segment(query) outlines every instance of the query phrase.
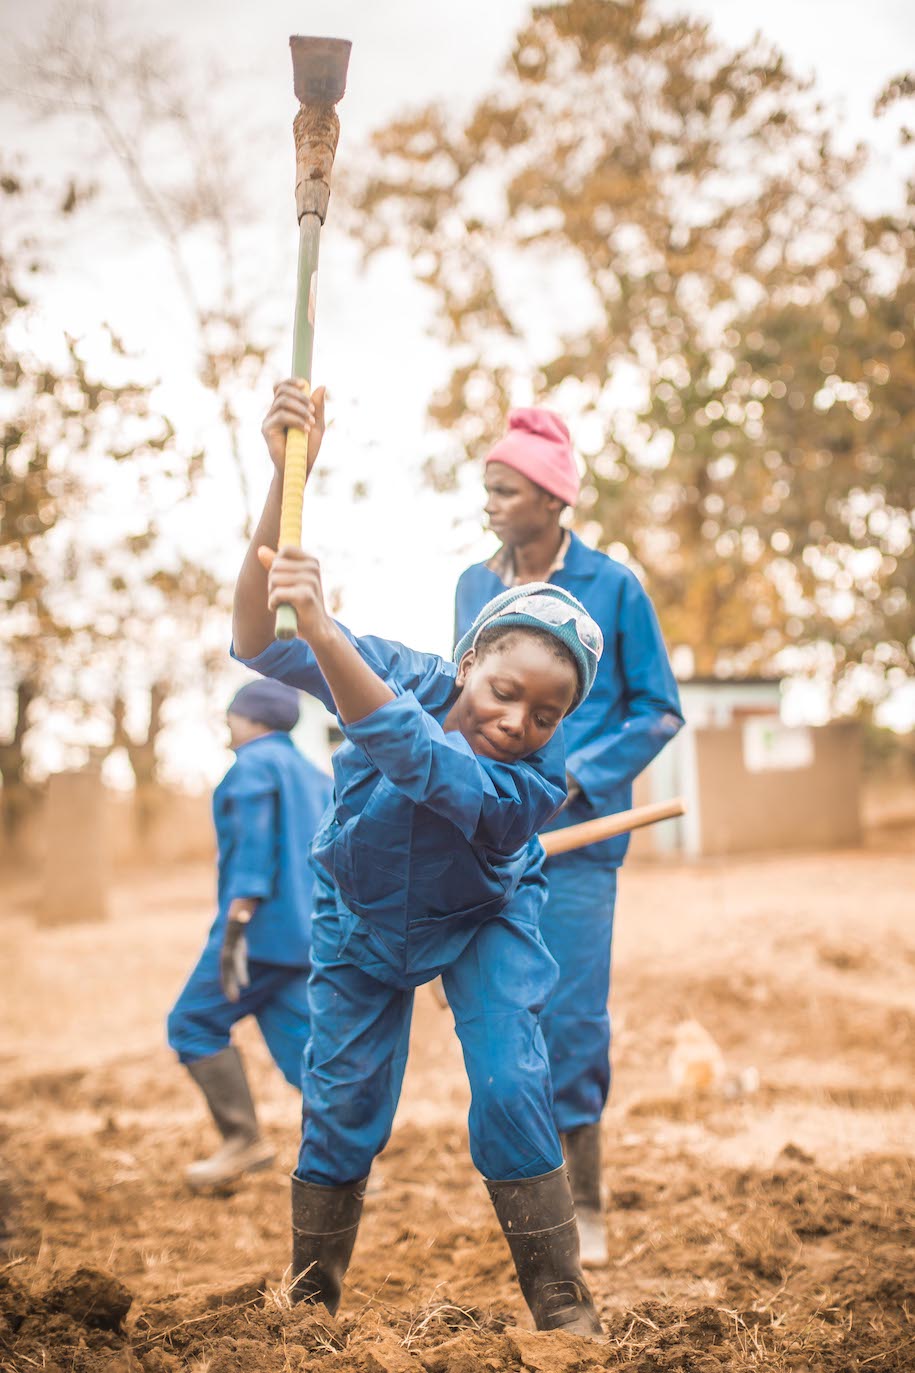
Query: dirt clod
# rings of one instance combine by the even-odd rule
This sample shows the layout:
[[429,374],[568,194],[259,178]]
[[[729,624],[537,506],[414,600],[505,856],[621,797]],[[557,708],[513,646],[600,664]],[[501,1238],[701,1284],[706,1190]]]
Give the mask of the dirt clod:
[[119,1330],[133,1302],[133,1295],[112,1273],[81,1267],[68,1276],[49,1287],[43,1297],[49,1309],[63,1312],[79,1323],[87,1327],[115,1331]]

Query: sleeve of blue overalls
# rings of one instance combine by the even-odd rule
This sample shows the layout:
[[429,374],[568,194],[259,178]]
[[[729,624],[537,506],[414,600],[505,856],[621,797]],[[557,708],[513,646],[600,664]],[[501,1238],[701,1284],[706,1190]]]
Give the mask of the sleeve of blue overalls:
[[522,762],[509,765],[475,755],[464,737],[457,731],[447,733],[407,690],[356,723],[342,725],[344,734],[366,754],[385,778],[417,804],[425,806],[452,822],[468,841],[508,854],[523,846],[558,809],[565,797],[563,750],[557,735],[542,753]]
[[581,747],[567,752],[567,768],[591,803],[600,805],[602,795],[633,781],[683,725],[678,691],[655,612],[647,595],[636,577],[627,572],[618,606],[618,621],[614,627],[627,704],[627,714],[623,723]]
[[228,902],[238,898],[266,899],[274,893],[277,876],[278,846],[277,842],[278,804],[276,784],[268,770],[257,765],[242,752],[234,765],[229,803],[229,815],[232,832],[232,842],[223,892]]
[[[236,654],[233,643],[230,649],[231,656],[262,675],[278,680],[304,691],[321,701],[330,712],[336,714],[336,704],[309,646],[304,640],[297,638],[289,641],[276,640],[254,658],[245,659]],[[409,689],[425,677],[436,660],[432,655],[414,651],[397,642],[373,636],[355,636],[345,626],[335,622],[373,670],[384,680],[392,680]]]

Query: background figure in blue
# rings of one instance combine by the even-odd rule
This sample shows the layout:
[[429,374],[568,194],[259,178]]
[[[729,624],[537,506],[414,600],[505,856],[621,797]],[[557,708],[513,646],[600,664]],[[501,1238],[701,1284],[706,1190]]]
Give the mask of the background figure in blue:
[[[286,428],[294,426],[308,432],[310,465],[320,444],[320,398],[310,401],[292,381],[279,385],[263,429],[276,473],[236,586],[233,652],[262,673],[303,688],[336,711],[345,740],[334,756],[334,802],[312,847],[316,890],[309,997],[312,1021],[304,1075],[304,1132],[292,1186],[293,1300],[321,1302],[335,1312],[358,1228],[368,1172],[390,1134],[404,1074],[415,987],[441,974],[451,1002],[471,1089],[470,1144],[508,1241],[520,1284],[538,1328],[599,1334],[600,1325],[581,1271],[574,1207],[552,1112],[549,1070],[537,1016],[551,989],[557,970],[539,935],[538,920],[545,892],[538,830],[565,800],[565,763],[559,724],[590,691],[600,652],[600,631],[574,598],[554,587],[524,588],[487,607],[451,662],[375,637],[355,637],[328,616],[318,561],[299,548],[269,549],[278,537]],[[274,609],[285,602],[295,608],[299,637],[286,643],[274,640]]]
[[229,1042],[233,1024],[253,1013],[276,1064],[293,1087],[300,1088],[302,1057],[309,1030],[307,992],[313,888],[307,853],[332,791],[331,779],[302,756],[288,735],[299,718],[298,692],[280,683],[259,680],[240,688],[226,715],[236,761],[214,792],[213,809],[218,848],[218,912],[200,958],[168,1018],[168,1041],[203,1093],[224,1142],[215,1154],[188,1167],[186,1179],[195,1189],[222,1184],[273,1162],[272,1150],[260,1136],[254,1105],[239,1051]]
[[[534,581],[546,581],[574,593],[601,628],[605,646],[593,688],[586,702],[564,724],[569,802],[548,828],[562,827],[630,807],[633,780],[683,725],[678,693],[653,607],[637,578],[625,566],[589,548],[559,523],[562,510],[578,500],[579,482],[568,430],[557,414],[538,408],[512,411],[508,431],[486,458],[485,475],[488,523],[503,544],[494,557],[463,572],[456,590],[455,638],[461,638],[485,602],[502,590]],[[544,940],[559,966],[559,982],[541,1018],[552,1073],[556,1121],[567,1158],[578,1217],[583,1264],[592,1265],[607,1260],[607,1244],[600,1196],[600,1119],[610,1088],[610,1024],[608,1010],[613,922],[618,870],[627,851],[627,834],[546,861],[549,896],[540,922]]]

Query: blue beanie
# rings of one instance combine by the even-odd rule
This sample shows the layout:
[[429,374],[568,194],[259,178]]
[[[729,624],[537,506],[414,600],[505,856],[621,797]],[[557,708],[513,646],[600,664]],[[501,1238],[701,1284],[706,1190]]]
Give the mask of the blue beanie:
[[272,729],[289,732],[294,728],[299,718],[299,692],[293,687],[272,679],[265,678],[253,681],[241,687],[230,702],[228,711]]
[[492,626],[537,628],[557,638],[570,652],[577,666],[579,679],[579,691],[573,709],[587,697],[593,684],[603,647],[603,636],[598,626],[578,600],[566,590],[551,583],[534,582],[517,586],[500,593],[484,606],[469,629],[455,645],[454,661],[458,663],[467,651],[474,647],[481,633]]

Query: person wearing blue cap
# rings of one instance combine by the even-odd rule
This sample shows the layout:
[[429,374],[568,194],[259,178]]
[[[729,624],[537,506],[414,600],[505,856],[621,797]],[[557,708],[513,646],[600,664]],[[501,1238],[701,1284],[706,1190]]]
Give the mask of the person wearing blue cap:
[[[358,1228],[369,1169],[389,1137],[405,1068],[414,989],[441,974],[452,1006],[471,1088],[469,1127],[472,1158],[485,1180],[537,1327],[595,1335],[601,1327],[581,1271],[574,1209],[552,1111],[549,1070],[538,1018],[557,974],[537,927],[545,892],[538,832],[565,801],[565,764],[560,723],[589,696],[602,647],[600,631],[575,598],[559,588],[529,586],[499,598],[481,612],[452,662],[375,636],[357,637],[331,618],[325,607],[318,560],[295,547],[271,551],[278,538],[285,429],[290,425],[308,431],[311,463],[320,441],[319,409],[290,382],[279,386],[263,429],[277,473],[236,587],[232,653],[259,672],[310,692],[337,714],[344,740],[334,756],[334,800],[311,849],[316,891],[309,993],[311,1028],[304,1074],[304,1131],[292,1185],[292,1297],[336,1308]],[[295,607],[299,638],[274,641],[274,611],[281,602]]]
[[[547,828],[563,827],[631,807],[633,781],[683,725],[677,687],[652,605],[636,576],[624,565],[588,546],[559,523],[563,508],[575,505],[580,487],[568,429],[556,413],[537,407],[510,412],[507,431],[485,459],[486,516],[503,545],[492,559],[468,568],[457,583],[454,636],[462,642],[484,603],[509,588],[522,592],[543,581],[578,598],[602,629],[606,645],[588,701],[564,726],[569,795],[567,804]],[[610,1088],[610,1024],[608,1011],[613,923],[618,871],[628,847],[628,834],[548,859],[544,869],[549,893],[541,924],[545,943],[560,967],[557,985],[541,1019],[552,1074],[555,1114],[571,1176],[585,1266],[606,1262],[608,1252],[600,1192],[600,1121]]]
[[301,755],[289,735],[299,718],[299,694],[293,688],[272,680],[255,680],[241,687],[228,706],[227,720],[235,762],[214,792],[213,811],[218,848],[217,913],[201,956],[167,1019],[168,1041],[203,1094],[223,1142],[213,1155],[190,1165],[184,1176],[194,1190],[221,1185],[272,1163],[273,1151],[261,1136],[243,1062],[230,1037],[235,1022],[254,1014],[274,1061],[291,1085],[300,1089],[302,1056],[309,1029],[307,983],[310,961],[311,878],[306,855],[332,791],[331,779]]

